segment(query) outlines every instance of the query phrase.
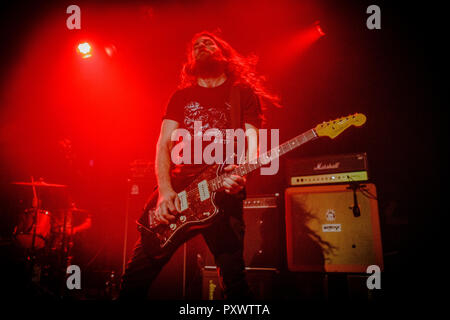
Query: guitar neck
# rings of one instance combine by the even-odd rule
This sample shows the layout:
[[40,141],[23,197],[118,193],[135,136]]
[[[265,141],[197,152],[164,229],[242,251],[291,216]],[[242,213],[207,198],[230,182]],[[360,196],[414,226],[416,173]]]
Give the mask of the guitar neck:
[[257,169],[269,163],[275,159],[293,150],[307,142],[311,141],[318,137],[314,129],[311,129],[306,132],[295,137],[261,155],[254,161],[242,164],[237,167],[229,173],[221,175],[213,179],[208,181],[209,186],[212,191],[216,191],[222,188],[225,177],[232,174],[242,176],[244,176]]

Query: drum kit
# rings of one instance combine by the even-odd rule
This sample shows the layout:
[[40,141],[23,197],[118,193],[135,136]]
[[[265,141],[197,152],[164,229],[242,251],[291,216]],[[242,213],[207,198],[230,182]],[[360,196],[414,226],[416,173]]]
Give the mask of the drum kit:
[[[30,182],[12,182],[13,185],[29,187],[32,189],[32,206],[20,212],[13,233],[13,238],[17,246],[25,251],[26,260],[30,262],[32,271],[56,268],[65,273],[65,268],[71,264],[71,259],[70,250],[73,244],[72,223],[72,214],[83,213],[89,214],[86,210],[80,209],[73,206],[62,211],[62,215],[58,216],[42,206],[42,201],[39,197],[43,190],[58,189],[67,188],[68,185],[47,183],[41,179],[36,181],[32,176]],[[36,279],[36,274],[31,276]]]

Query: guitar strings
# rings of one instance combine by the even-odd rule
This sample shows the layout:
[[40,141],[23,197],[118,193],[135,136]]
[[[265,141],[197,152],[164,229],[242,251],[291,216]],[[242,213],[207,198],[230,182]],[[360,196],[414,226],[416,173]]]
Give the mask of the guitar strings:
[[[290,151],[311,139],[307,135],[308,131],[287,141],[281,145],[279,145],[265,153],[257,158],[257,163],[253,164],[248,162],[241,165],[233,170],[228,174],[222,174],[206,182],[210,188],[213,181],[216,180],[215,185],[223,185],[223,179],[220,177],[229,176],[235,174],[242,176],[242,174],[239,174],[239,168],[248,165],[256,165],[256,168],[249,168],[250,170],[246,169],[245,171],[247,171],[244,175],[252,171],[261,165],[262,163],[261,159],[264,157],[271,159],[272,154],[274,154],[278,157],[287,152]],[[193,188],[189,190],[185,190],[188,198],[194,195],[198,192],[198,188]],[[225,161],[225,163],[232,158],[237,155],[233,154]],[[214,187],[212,192],[216,192],[218,189]],[[292,147],[293,144],[296,147]],[[312,135],[315,137],[315,134]]]

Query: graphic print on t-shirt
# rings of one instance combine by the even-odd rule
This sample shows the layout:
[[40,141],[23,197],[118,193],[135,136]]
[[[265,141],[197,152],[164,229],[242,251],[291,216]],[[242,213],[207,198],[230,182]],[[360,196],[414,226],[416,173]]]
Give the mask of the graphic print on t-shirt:
[[206,107],[200,104],[199,102],[191,101],[184,108],[184,124],[187,130],[189,130],[193,135],[194,129],[194,121],[200,121],[202,126],[201,127],[202,133],[209,129],[217,129],[221,131],[223,137],[225,137],[225,130],[230,128],[229,124],[230,124],[229,116],[231,108],[228,102],[224,104],[223,109],[219,109],[214,107]]
[[[168,103],[163,119],[170,119],[178,122],[181,128],[186,129],[193,138],[194,129],[200,129],[199,123],[201,122],[201,126],[202,136],[208,129],[218,129],[223,139],[217,139],[216,133],[211,134],[216,138],[206,139],[201,139],[202,155],[204,148],[214,142],[226,144],[228,142],[226,133],[227,129],[233,129],[231,123],[230,84],[230,82],[226,82],[220,86],[213,88],[203,88],[198,86],[194,86],[178,90],[173,93]],[[240,87],[240,100],[243,122],[252,124],[259,129],[260,126],[261,105],[258,98],[251,88],[245,87]],[[191,164],[178,164],[173,166],[171,174],[183,177],[191,177],[202,171],[206,163],[198,164],[194,164],[194,142],[191,140]],[[177,143],[189,143],[183,139]]]

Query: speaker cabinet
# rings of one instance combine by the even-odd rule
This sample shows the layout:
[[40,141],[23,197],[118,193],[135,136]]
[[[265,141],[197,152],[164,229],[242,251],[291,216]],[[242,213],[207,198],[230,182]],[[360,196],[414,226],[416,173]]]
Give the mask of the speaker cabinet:
[[[273,194],[269,195],[256,195],[248,196],[244,203],[244,214],[243,216],[245,225],[244,248],[244,258],[245,266],[249,268],[274,268],[278,269],[281,266],[283,241],[281,237],[283,230],[279,208],[279,194]],[[214,258],[204,242],[197,245],[196,249],[201,257],[204,266],[209,267],[215,267]]]
[[246,199],[244,203],[244,220],[246,228],[244,242],[244,259],[246,267],[257,268],[279,268],[281,263],[281,251],[283,244],[281,237],[282,231],[281,217],[278,208],[278,194],[274,195],[256,196],[251,196]]
[[[383,261],[378,210],[375,184],[366,183],[353,191],[350,184],[340,185],[328,185],[287,188],[285,192],[287,257],[289,271],[365,273],[369,265],[377,265],[383,270]],[[355,200],[360,212],[354,210]]]

